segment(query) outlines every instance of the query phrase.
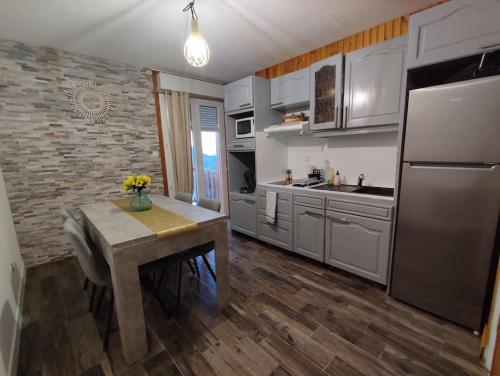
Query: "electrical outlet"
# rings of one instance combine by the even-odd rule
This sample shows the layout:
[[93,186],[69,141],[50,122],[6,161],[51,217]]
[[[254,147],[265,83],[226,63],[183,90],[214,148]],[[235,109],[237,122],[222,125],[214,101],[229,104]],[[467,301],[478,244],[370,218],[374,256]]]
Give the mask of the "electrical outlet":
[[311,155],[306,155],[305,158],[305,162],[306,162],[310,163],[311,161]]
[[153,151],[152,153],[152,157],[158,157],[159,156],[159,152],[157,151]]

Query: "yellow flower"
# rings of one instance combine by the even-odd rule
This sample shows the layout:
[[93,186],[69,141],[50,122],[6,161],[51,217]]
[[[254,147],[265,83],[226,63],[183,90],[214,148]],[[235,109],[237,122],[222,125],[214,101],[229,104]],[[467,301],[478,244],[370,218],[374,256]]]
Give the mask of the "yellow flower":
[[145,175],[129,175],[122,183],[122,185],[121,190],[124,192],[133,189],[142,189],[149,185],[151,185],[152,180],[149,176]]

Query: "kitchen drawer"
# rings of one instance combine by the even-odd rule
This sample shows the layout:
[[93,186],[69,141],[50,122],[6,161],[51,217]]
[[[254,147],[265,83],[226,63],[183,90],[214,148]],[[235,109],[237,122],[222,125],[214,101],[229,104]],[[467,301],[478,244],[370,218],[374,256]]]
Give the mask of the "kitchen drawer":
[[254,138],[250,139],[244,139],[236,141],[228,141],[227,144],[227,149],[231,151],[242,151],[255,150],[255,140]]
[[324,208],[325,204],[325,198],[323,197],[310,195],[294,194],[294,204],[298,204],[303,205],[320,208]]
[[258,239],[265,242],[269,243],[284,249],[292,251],[293,249],[293,224],[287,221],[280,220],[278,219],[275,224],[271,224],[267,223],[265,216],[259,214],[258,219]]
[[[285,192],[277,191],[277,211],[276,209],[278,219],[293,222],[293,194],[289,192]],[[267,190],[259,189],[257,192],[257,200],[258,214],[266,216],[266,194]]]
[[388,207],[380,205],[365,203],[361,203],[350,201],[345,201],[336,199],[332,199],[328,198],[326,205],[326,209],[330,210],[334,210],[338,211],[351,213],[379,219],[390,220],[392,219],[392,207]]

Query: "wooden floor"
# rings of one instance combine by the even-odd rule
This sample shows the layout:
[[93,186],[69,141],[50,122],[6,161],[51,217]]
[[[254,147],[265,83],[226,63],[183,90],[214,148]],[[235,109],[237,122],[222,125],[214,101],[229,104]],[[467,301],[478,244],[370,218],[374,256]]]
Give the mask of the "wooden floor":
[[[28,270],[19,366],[19,375],[205,375],[452,375],[487,375],[486,371],[480,367],[478,357],[479,339],[463,329],[418,311],[386,296],[381,287],[336,270],[329,270],[318,264],[305,260],[258,242],[233,234],[230,243],[232,297],[230,306],[218,315],[216,310],[215,285],[200,261],[201,278],[197,278],[185,267],[181,313],[177,319],[167,319],[155,299],[145,293],[144,300],[150,350],[150,356],[130,367],[126,366],[120,351],[120,342],[115,321],[108,353],[102,352],[101,336],[104,330],[106,307],[104,303],[101,314],[96,321],[86,308],[87,296],[82,290],[83,276],[75,260],[68,260]],[[170,291],[176,291],[173,270],[163,289],[163,299],[173,304],[174,298]]]

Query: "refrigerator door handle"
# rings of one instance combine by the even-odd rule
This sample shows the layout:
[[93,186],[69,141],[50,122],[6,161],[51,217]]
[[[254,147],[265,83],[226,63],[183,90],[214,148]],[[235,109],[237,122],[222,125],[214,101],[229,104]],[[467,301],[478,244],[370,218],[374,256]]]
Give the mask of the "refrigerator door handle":
[[449,169],[472,170],[489,170],[494,171],[498,165],[496,163],[474,164],[469,164],[465,163],[461,164],[453,163],[431,163],[413,162],[409,162],[410,167],[415,168],[438,169]]

